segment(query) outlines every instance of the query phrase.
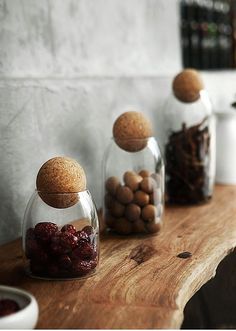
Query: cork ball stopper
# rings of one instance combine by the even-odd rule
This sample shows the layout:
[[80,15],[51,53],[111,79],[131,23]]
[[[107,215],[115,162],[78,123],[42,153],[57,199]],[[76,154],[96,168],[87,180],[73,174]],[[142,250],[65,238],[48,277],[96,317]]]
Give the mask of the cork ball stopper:
[[76,203],[78,199],[76,193],[86,190],[86,178],[84,170],[76,160],[66,157],[56,157],[49,160],[43,164],[38,173],[36,181],[36,186],[42,199],[48,204],[53,207],[58,208],[66,208],[71,206]]
[[203,88],[204,90],[204,85],[200,75],[197,70],[191,69],[185,69],[177,75],[174,79],[173,84],[172,86],[175,97],[179,100],[186,103],[190,103],[196,101],[200,98],[200,92]]
[[147,143],[147,139],[152,135],[152,127],[150,121],[142,113],[135,111],[128,111],[119,116],[116,120],[113,126],[113,136],[118,146],[126,151],[132,152],[136,152],[141,150],[146,147]]

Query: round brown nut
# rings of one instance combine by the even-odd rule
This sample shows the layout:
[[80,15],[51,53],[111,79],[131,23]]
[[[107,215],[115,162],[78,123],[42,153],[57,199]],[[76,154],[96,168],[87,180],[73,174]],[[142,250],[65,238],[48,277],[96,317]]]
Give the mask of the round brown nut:
[[106,193],[104,198],[105,206],[107,209],[111,209],[114,201],[114,199],[112,195],[108,193]]
[[156,218],[155,222],[152,222],[146,223],[146,228],[149,233],[156,233],[160,231],[161,229],[161,223],[158,218],[157,220]]
[[[36,186],[40,196],[44,202],[53,207],[58,208],[66,208],[71,206],[78,201],[78,197],[75,193],[83,191],[86,189],[86,177],[83,169],[77,161],[73,159],[66,157],[56,157],[49,160],[42,165],[37,175]],[[72,194],[64,194],[64,198],[62,193],[74,193]]]
[[150,204],[143,207],[142,212],[142,219],[145,221],[151,222],[154,221],[157,215],[157,210],[155,206],[151,204]]
[[150,171],[144,169],[140,171],[139,174],[142,178],[149,177],[150,177],[151,173]]
[[129,187],[133,192],[137,190],[139,187],[140,182],[142,181],[142,177],[136,174],[135,172],[127,171],[124,175],[124,181],[125,185]]
[[133,202],[137,204],[141,207],[142,207],[148,204],[149,202],[149,195],[146,193],[140,190],[139,190],[134,193],[134,197]]
[[190,103],[195,101],[199,99],[200,97],[200,91],[204,89],[203,81],[202,81],[201,77],[197,71],[193,69],[185,69],[177,75],[174,79],[172,87],[175,97],[181,101],[186,103]]
[[106,213],[105,218],[105,222],[107,226],[107,227],[112,228],[114,228],[114,223],[115,225],[116,220],[110,213]]
[[147,233],[147,228],[146,230],[145,223],[144,224],[143,220],[139,219],[137,220],[136,221],[132,223],[132,231],[136,233]]
[[146,117],[145,115],[139,112],[135,111],[128,111],[119,116],[116,120],[113,126],[113,134],[115,141],[119,147],[126,151],[133,152],[139,151],[146,147],[148,138],[152,135],[152,129],[150,121]]
[[128,204],[132,202],[133,198],[133,193],[129,187],[125,186],[121,186],[117,189],[116,196],[117,200],[123,204]]
[[106,180],[105,187],[108,192],[112,195],[114,196],[115,195],[118,188],[121,185],[119,179],[117,177],[113,176],[111,177],[110,177]]
[[140,184],[140,189],[149,194],[153,192],[154,188],[156,188],[156,184],[155,180],[151,177],[145,177]]
[[127,235],[131,233],[132,231],[132,225],[129,221],[122,217],[122,218],[117,219],[115,222],[114,228],[117,233]]
[[110,211],[112,215],[116,217],[120,217],[123,216],[125,210],[125,206],[116,200],[114,200],[112,204],[111,210]]
[[125,216],[127,219],[128,220],[132,222],[138,219],[139,218],[140,218],[141,213],[141,209],[137,204],[131,203],[132,204],[128,204],[125,209]]

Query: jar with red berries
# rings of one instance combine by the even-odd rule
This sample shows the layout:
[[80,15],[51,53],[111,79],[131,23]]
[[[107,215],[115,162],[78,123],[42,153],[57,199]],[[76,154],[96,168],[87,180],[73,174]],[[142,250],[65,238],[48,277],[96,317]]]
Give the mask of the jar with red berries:
[[96,209],[93,200],[89,191],[87,190],[76,193],[51,193],[41,192],[36,190],[33,194],[26,209],[23,225],[23,246],[26,270],[31,276],[48,279],[67,279],[85,277],[93,274],[97,270],[99,259],[99,224]]

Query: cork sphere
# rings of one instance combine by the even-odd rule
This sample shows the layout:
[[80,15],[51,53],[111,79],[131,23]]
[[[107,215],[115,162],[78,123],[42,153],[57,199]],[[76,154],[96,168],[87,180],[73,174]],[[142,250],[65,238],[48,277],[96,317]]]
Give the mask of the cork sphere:
[[196,101],[200,98],[200,91],[205,88],[204,87],[203,82],[197,70],[191,69],[185,69],[177,75],[174,79],[172,87],[175,97],[179,100],[186,103],[190,103]]
[[116,120],[113,126],[113,136],[118,146],[124,150],[130,152],[136,152],[141,150],[145,148],[147,144],[147,139],[152,136],[152,129],[150,121],[142,113],[135,111],[128,111],[119,116]]
[[131,171],[126,171],[124,175],[124,182],[126,186],[128,186],[134,193],[137,189],[138,190],[140,182],[142,181],[142,177]]
[[53,207],[58,208],[67,208],[75,204],[78,200],[78,195],[75,193],[83,191],[86,189],[86,178],[84,170],[76,160],[66,157],[56,157],[49,160],[43,164],[38,173],[36,181],[36,186],[40,196],[44,202]]

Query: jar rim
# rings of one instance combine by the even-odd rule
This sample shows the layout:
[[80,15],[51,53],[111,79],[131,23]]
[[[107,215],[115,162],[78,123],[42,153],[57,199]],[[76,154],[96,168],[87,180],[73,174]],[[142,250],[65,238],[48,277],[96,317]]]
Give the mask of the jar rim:
[[135,138],[131,137],[123,138],[116,138],[113,136],[112,135],[110,139],[114,141],[116,140],[125,141],[131,141],[129,140],[136,141],[141,141],[148,140],[153,138],[156,139],[154,135],[144,138]]
[[34,189],[35,193],[40,193],[50,195],[65,195],[78,194],[83,193],[87,192],[85,193],[89,193],[91,192],[87,189],[82,191],[72,192],[49,192],[35,189],[35,191]]

